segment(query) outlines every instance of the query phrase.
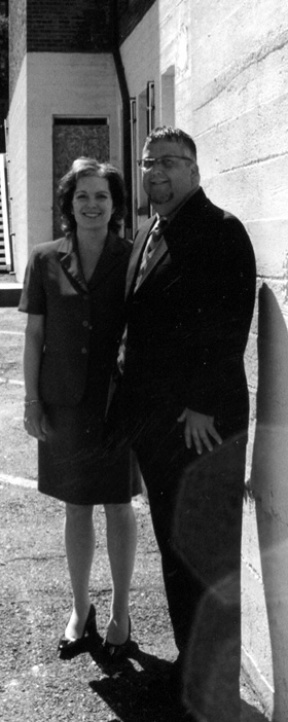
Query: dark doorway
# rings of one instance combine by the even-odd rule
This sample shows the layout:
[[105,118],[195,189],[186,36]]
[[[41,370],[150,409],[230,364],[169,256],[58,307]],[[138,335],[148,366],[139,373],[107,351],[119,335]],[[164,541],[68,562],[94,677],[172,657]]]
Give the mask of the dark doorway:
[[53,129],[53,238],[61,237],[61,228],[60,215],[57,202],[57,189],[60,178],[66,173],[74,160],[81,156],[97,158],[101,162],[109,160],[110,151],[108,118],[69,118],[60,117],[54,118]]

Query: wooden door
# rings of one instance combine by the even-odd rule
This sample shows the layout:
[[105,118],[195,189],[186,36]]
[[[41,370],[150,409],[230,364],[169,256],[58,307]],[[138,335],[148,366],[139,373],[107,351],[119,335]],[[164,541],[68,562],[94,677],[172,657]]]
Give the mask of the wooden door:
[[93,157],[101,162],[105,161],[109,161],[110,150],[109,149],[109,127],[107,118],[95,118],[91,119],[71,118],[55,118],[53,128],[53,237],[56,238],[62,235],[60,213],[58,208],[57,195],[57,189],[59,181],[64,174],[68,171],[73,161],[80,156]]

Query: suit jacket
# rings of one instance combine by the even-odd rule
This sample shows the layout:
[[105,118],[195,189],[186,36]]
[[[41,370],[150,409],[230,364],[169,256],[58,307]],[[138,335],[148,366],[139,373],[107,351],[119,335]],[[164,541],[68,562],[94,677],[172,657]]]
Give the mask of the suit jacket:
[[79,403],[85,392],[90,359],[91,317],[92,304],[94,304],[94,347],[96,351],[93,360],[93,386],[98,388],[99,398],[107,393],[107,387],[112,368],[115,362],[124,322],[124,291],[127,266],[132,244],[110,233],[88,288],[81,271],[73,237],[65,237],[58,240],[42,244],[34,248],[27,266],[19,310],[34,314],[43,314],[45,318],[45,342],[39,378],[40,396],[47,404],[60,404],[73,406]]
[[134,399],[140,414],[141,406],[163,401],[180,414],[185,407],[213,416],[224,435],[248,427],[248,395],[243,358],[252,317],[255,295],[255,258],[248,235],[239,220],[211,203],[200,188],[181,208],[164,231],[165,245],[157,249],[137,291],[133,292],[144,245],[155,217],[148,220],[137,233],[129,265],[126,284],[128,331],[123,383],[123,392],[131,411]]

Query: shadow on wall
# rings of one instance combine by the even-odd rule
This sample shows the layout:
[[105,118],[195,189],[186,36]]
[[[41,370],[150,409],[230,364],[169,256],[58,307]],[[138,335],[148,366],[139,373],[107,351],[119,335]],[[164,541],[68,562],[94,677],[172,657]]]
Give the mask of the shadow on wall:
[[288,705],[288,623],[288,574],[287,570],[288,552],[288,386],[288,334],[284,319],[274,294],[264,283],[259,292],[258,362],[259,366],[257,401],[257,417],[252,464],[251,483],[256,502],[256,513],[264,588],[271,641],[274,681],[274,722],[286,722]]
[[188,642],[183,672],[184,680],[184,702],[195,720],[211,722],[230,722],[245,719],[239,692],[239,684],[241,653],[240,596],[241,527],[243,500],[243,482],[245,474],[246,434],[228,439],[211,453],[204,454],[188,467],[183,476],[176,507],[173,543],[192,575],[194,584],[197,578],[203,587],[201,602],[198,606]]

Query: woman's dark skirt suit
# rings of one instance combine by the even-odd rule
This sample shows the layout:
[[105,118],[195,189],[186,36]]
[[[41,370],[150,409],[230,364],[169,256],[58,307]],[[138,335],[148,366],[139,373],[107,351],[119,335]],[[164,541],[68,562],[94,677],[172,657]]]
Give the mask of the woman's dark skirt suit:
[[39,377],[39,393],[49,424],[46,440],[38,442],[39,475],[38,484],[39,491],[68,503],[79,504],[92,504],[126,503],[141,491],[139,479],[130,473],[130,456],[128,450],[104,452],[101,444],[110,378],[114,367],[124,322],[124,289],[126,272],[131,249],[130,243],[110,233],[89,284],[84,279],[74,237],[68,237],[36,246],[31,255],[26,271],[19,310],[31,314],[44,315],[45,337]]

